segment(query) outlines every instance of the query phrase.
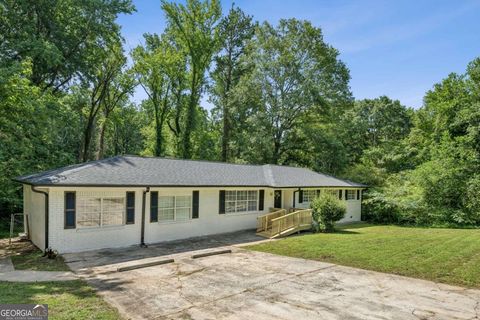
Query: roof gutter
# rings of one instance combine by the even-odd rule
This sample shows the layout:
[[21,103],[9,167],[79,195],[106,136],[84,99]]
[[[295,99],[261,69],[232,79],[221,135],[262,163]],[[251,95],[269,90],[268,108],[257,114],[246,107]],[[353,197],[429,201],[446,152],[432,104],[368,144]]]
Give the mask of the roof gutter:
[[142,208],[141,235],[141,241],[140,246],[146,248],[147,246],[144,241],[145,229],[145,222],[146,200],[146,195],[149,191],[150,193],[150,187],[146,187],[142,194]]
[[147,188],[149,187],[162,188],[224,188],[228,187],[235,188],[262,188],[285,189],[308,188],[330,188],[353,189],[364,189],[370,187],[366,185],[349,186],[331,185],[329,186],[321,185],[299,186],[301,185],[291,186],[259,185],[236,185],[230,184],[220,185],[222,184],[214,185],[203,185],[181,184],[157,184],[159,185],[153,184],[145,185],[139,184],[135,185],[129,184],[66,184],[62,183],[44,184],[40,184],[14,179],[11,180],[13,181],[32,186],[41,187],[97,187],[138,188]]
[[45,197],[45,240],[44,257],[46,254],[46,252],[49,246],[49,196],[48,192],[35,189],[35,186],[31,186],[31,190],[36,193],[43,194]]

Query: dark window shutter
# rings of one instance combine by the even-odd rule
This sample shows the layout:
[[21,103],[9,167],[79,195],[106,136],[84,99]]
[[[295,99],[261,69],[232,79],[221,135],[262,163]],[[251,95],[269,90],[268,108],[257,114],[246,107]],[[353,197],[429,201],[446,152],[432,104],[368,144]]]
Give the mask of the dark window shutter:
[[153,191],[152,193],[151,191],[150,204],[150,222],[157,222],[158,220],[158,193],[157,191]]
[[192,194],[192,219],[196,219],[199,218],[199,191],[193,191]]
[[263,211],[264,209],[264,200],[265,190],[259,190],[259,211]]
[[64,228],[67,229],[75,229],[76,227],[76,196],[75,192],[65,192],[65,221]]
[[135,192],[127,192],[126,195],[126,224],[134,224],[135,222]]
[[342,198],[342,194],[343,190],[339,190],[338,193],[339,191],[339,198],[341,201]]
[[360,190],[357,190],[357,200],[360,200]]
[[316,196],[319,197],[320,195],[320,189],[317,189],[316,192]]
[[299,190],[299,198],[298,202],[301,203],[303,203],[303,190]]
[[220,190],[219,195],[219,214],[225,214],[225,190]]

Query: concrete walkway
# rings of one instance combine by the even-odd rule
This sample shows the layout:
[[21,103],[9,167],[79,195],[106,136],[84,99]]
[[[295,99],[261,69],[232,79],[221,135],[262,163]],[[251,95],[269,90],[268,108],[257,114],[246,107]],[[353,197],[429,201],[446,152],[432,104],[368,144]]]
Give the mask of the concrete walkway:
[[43,271],[21,270],[15,270],[11,258],[8,257],[0,259],[0,281],[15,282],[33,282],[56,281],[60,281],[75,280],[79,278],[73,274],[75,273],[68,271]]
[[[258,319],[262,320],[277,319],[321,319],[330,320],[357,319],[361,320],[400,319],[412,320],[425,319],[480,319],[480,291],[394,275],[346,267],[317,261],[286,257],[259,252],[245,250],[239,247],[240,242],[228,241],[233,235],[224,235],[213,242],[212,238],[186,240],[172,244],[161,244],[144,249],[115,249],[67,255],[67,264],[82,278],[92,284],[103,297],[128,319]],[[122,272],[116,272],[118,267],[167,258],[175,259],[174,263]],[[192,259],[192,255],[231,248],[232,253]],[[251,242],[257,240],[252,236],[238,234],[234,236]],[[220,242],[228,242],[229,245],[219,246]]]

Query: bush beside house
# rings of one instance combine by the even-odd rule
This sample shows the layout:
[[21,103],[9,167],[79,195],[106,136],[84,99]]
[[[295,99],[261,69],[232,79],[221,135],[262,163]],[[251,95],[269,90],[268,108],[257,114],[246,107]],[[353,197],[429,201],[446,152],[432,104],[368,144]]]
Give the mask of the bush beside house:
[[335,223],[340,220],[345,216],[346,210],[346,205],[335,196],[327,193],[323,193],[323,194],[313,200],[311,204],[312,212],[313,223],[313,227],[314,231],[319,232],[333,232]]

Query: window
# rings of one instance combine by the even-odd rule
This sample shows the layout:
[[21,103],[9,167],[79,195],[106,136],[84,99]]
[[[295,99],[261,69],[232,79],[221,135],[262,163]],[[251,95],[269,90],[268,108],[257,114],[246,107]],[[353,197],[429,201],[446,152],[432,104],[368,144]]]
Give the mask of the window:
[[126,223],[129,224],[134,224],[135,222],[135,192],[127,192],[126,195]]
[[346,200],[355,200],[355,190],[346,190]]
[[158,192],[156,191],[152,191],[150,197],[150,222],[157,222],[158,220]]
[[317,190],[303,190],[303,202],[310,202],[314,200],[317,196]]
[[325,190],[326,193],[336,197],[338,196],[338,191],[336,190],[326,189],[328,190]]
[[258,191],[252,190],[240,190],[236,191],[225,191],[225,213],[247,212],[252,211],[257,211],[258,205]]
[[191,196],[160,196],[158,199],[158,221],[185,221],[191,219],[191,214],[192,200]]
[[76,202],[75,200],[76,196],[75,192],[65,192],[65,221],[64,228],[67,229],[73,229],[76,227],[75,220]]
[[101,220],[102,226],[115,225],[123,225],[123,216],[125,211],[125,207],[124,198],[102,198],[102,205]]
[[77,224],[79,228],[86,227],[99,227],[106,226],[121,225],[124,223],[125,203],[125,197],[105,197],[101,198],[97,197],[85,197],[79,199],[77,211]]

